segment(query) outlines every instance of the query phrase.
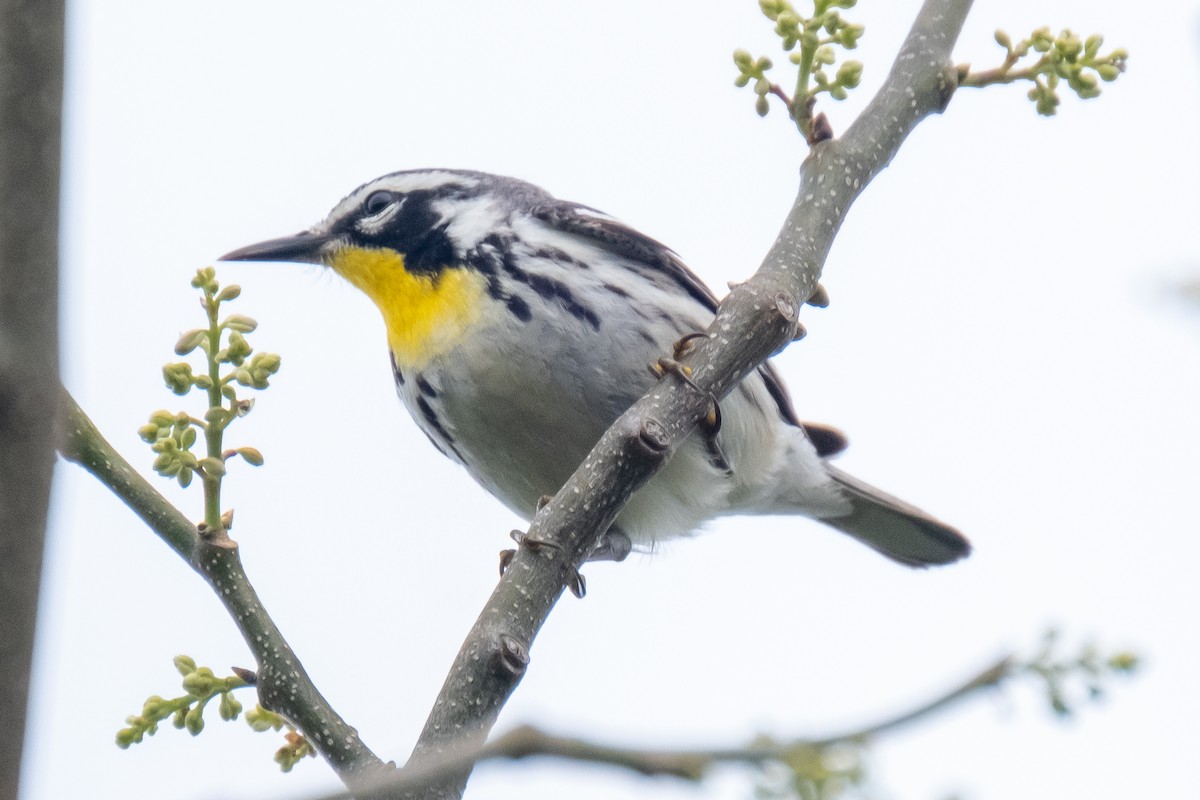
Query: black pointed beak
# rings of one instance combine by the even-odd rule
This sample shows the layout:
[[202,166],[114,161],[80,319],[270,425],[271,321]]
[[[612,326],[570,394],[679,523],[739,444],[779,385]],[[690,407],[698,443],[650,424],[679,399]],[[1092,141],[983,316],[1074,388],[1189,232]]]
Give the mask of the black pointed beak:
[[234,250],[220,257],[218,261],[250,261],[293,262],[322,264],[321,254],[322,248],[333,238],[327,235],[304,231],[295,235],[264,241]]

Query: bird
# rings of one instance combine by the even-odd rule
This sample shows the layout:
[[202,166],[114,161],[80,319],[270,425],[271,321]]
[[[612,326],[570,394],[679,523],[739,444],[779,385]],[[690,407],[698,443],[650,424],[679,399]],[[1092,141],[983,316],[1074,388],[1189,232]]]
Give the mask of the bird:
[[[219,261],[311,263],[329,268],[368,296],[382,314],[396,389],[404,406],[438,451],[462,465],[476,482],[525,520],[531,520],[543,498],[557,492],[610,425],[657,380],[647,368],[684,339],[708,328],[719,300],[672,249],[593,207],[558,199],[537,186],[515,178],[455,168],[395,171],[359,186],[336,204],[323,220],[297,233],[229,251]],[[629,501],[591,557],[620,561],[633,549],[650,551],[663,542],[692,534],[714,518],[729,515],[780,514],[806,516],[849,535],[896,562],[915,567],[948,564],[969,555],[971,544],[957,529],[835,467],[830,461],[846,447],[846,439],[835,427],[800,421],[777,370],[767,361],[720,402],[721,427],[715,441],[696,431]]]

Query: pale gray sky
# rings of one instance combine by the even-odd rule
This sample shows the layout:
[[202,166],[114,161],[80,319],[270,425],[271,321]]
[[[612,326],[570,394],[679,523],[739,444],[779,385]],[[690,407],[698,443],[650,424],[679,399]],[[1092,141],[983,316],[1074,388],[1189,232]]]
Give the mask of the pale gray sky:
[[[1066,725],[1053,719],[1028,687],[1016,687],[879,745],[876,777],[898,797],[1180,796],[1194,793],[1195,669],[1200,658],[1195,589],[1200,316],[1172,297],[1171,285],[1200,271],[1197,90],[1200,8],[1172,2],[1141,11],[1113,1],[979,0],[961,40],[957,59],[985,67],[998,59],[991,31],[1068,25],[1130,50],[1130,70],[1096,102],[1064,98],[1059,118],[1038,118],[1019,87],[960,93],[944,116],[927,121],[853,208],[827,264],[830,309],[804,312],[810,337],[778,358],[801,416],[841,426],[852,439],[843,466],[961,527],[978,547],[969,562],[924,574],[904,570],[816,524],[789,518],[730,519],[655,556],[588,568],[589,597],[561,602],[534,647],[531,670],[501,719],[501,728],[527,721],[612,742],[665,746],[736,744],[761,731],[781,737],[837,731],[903,710],[959,680],[1008,647],[1032,646],[1047,625],[1146,655],[1145,672]],[[179,331],[200,324],[189,276],[229,249],[308,226],[359,183],[392,170],[446,165],[514,175],[615,215],[671,246],[718,291],[755,269],[790,204],[803,149],[781,114],[757,119],[749,91],[733,89],[735,46],[782,58],[756,3],[230,3],[111,2],[70,4],[63,297],[65,382],[111,441],[147,473],[152,455],[134,433],[152,409],[181,407],[158,376]],[[284,355],[282,373],[230,436],[264,451],[265,468],[233,466],[226,490],[246,568],[325,695],[383,758],[406,758],[455,651],[495,581],[496,557],[516,519],[431,448],[395,400],[380,319],[364,297],[316,267],[222,265],[221,278],[244,286],[237,310],[260,320],[252,344]],[[88,475],[66,464],[57,477],[24,797],[288,798],[338,786],[330,770],[314,760],[283,777],[270,760],[278,739],[214,720],[197,741],[171,728],[123,753],[112,736],[147,695],[178,693],[171,658],[182,651],[217,669],[252,664],[236,631],[204,584]],[[746,797],[732,770],[705,787],[539,764],[480,770],[469,797]],[[878,85],[919,2],[862,3],[864,84],[846,104],[825,108],[840,131]],[[156,486],[197,517],[201,498],[155,477]]]

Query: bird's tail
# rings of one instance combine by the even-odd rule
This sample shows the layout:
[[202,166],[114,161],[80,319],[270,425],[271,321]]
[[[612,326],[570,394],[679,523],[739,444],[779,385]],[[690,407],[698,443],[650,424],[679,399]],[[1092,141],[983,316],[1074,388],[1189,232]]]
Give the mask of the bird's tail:
[[820,518],[823,522],[853,537],[899,563],[915,567],[947,564],[968,556],[972,546],[960,532],[924,512],[825,463],[826,471],[851,504],[851,513],[841,516]]

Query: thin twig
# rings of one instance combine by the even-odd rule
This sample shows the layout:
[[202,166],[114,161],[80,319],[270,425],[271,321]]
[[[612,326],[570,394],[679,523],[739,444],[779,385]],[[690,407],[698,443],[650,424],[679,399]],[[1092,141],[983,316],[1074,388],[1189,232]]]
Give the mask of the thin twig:
[[[416,793],[487,760],[545,757],[616,767],[643,775],[667,776],[695,782],[703,780],[711,769],[721,764],[741,764],[758,765],[775,761],[788,761],[793,754],[801,750],[818,751],[849,743],[861,744],[933,715],[983,690],[997,685],[1018,672],[1015,656],[1009,655],[1002,658],[947,693],[897,716],[863,728],[828,737],[715,749],[685,750],[646,750],[600,744],[580,738],[550,734],[531,726],[519,726],[482,747],[446,751],[438,757],[381,778],[381,782],[364,788],[381,794]],[[352,795],[341,792],[320,797],[313,800],[348,800]]]
[[232,617],[257,662],[257,686],[261,705],[285,716],[299,728],[351,789],[366,779],[390,769],[360,741],[357,732],[344,721],[324,699],[260,601],[242,567],[236,545],[219,530],[219,536],[205,537],[180,511],[168,502],[110,445],[66,391],[61,390],[65,434],[61,452],[65,458],[81,465],[124,501],[170,547],[208,581]]

